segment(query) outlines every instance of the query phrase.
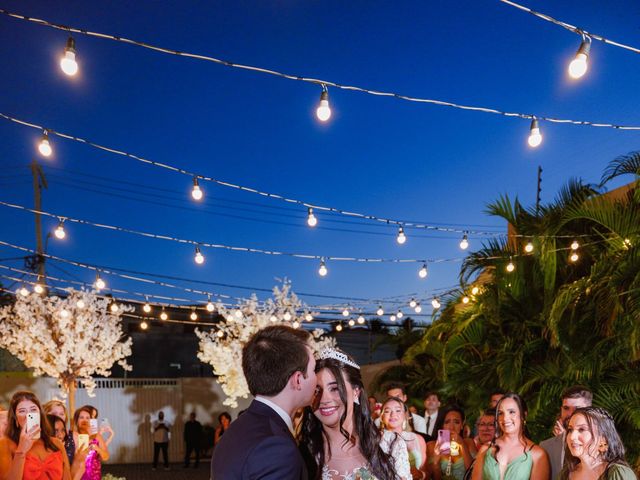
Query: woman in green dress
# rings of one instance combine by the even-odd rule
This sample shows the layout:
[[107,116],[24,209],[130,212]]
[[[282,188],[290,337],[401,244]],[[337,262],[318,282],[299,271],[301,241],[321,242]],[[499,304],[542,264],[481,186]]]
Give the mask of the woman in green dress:
[[472,480],[550,480],[550,465],[546,452],[540,447],[534,444],[526,435],[526,423],[527,409],[524,400],[518,395],[514,393],[507,393],[498,403],[496,410],[496,438],[489,448],[479,454],[473,467]]
[[636,480],[636,476],[625,460],[625,448],[617,431],[612,416],[605,410],[598,407],[587,407],[577,409],[569,419],[566,437],[565,462],[560,478],[566,480]]

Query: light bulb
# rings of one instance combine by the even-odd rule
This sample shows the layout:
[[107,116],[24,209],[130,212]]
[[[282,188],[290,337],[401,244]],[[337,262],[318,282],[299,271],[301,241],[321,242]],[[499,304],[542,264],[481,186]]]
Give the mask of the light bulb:
[[384,311],[382,307],[383,306],[379,306],[376,312],[377,315],[380,316],[384,315]]
[[52,147],[49,141],[48,135],[46,131],[45,131],[38,145],[38,150],[41,155],[45,157],[50,157],[52,154]]
[[99,291],[100,290],[104,289],[106,286],[106,284],[104,280],[99,277],[101,276],[97,275],[94,284],[95,289]]
[[343,331],[342,330],[343,328],[341,324],[337,324],[335,328],[337,332]]
[[224,336],[224,332],[222,330],[218,330],[216,333],[216,335],[220,338],[222,338]]
[[321,94],[319,105],[317,108],[316,113],[317,117],[320,121],[324,122],[328,121],[331,116],[331,110],[329,105],[328,94],[328,90],[323,90]]
[[63,308],[60,312],[60,316],[63,318],[68,318],[69,316],[69,312],[65,309]]
[[575,252],[573,252],[569,257],[571,262],[575,262],[579,259],[579,255]]
[[570,63],[568,69],[569,76],[575,79],[579,79],[587,72],[588,68],[588,58],[591,44],[590,37],[583,37],[583,40],[574,58]]
[[146,313],[150,313],[151,311],[151,307],[149,303],[145,303],[143,307],[143,311]]
[[111,304],[110,309],[112,313],[117,313],[119,309],[118,305],[116,303],[112,303],[114,304]]
[[463,304],[468,304],[470,300],[468,296],[463,296],[462,300]]
[[28,296],[30,292],[29,291],[26,287],[23,286],[19,291],[19,292],[22,296],[26,297]]
[[76,307],[79,309],[83,309],[86,305],[84,301],[81,299],[79,299],[76,303]]
[[346,308],[342,311],[342,315],[345,317],[348,317],[349,316],[349,312],[348,308]]
[[143,330],[147,330],[148,328],[148,323],[146,321],[142,321],[140,324],[140,328]]
[[515,266],[511,260],[510,258],[510,260],[506,267],[506,271],[510,273],[514,271],[515,270]]
[[627,249],[631,247],[632,245],[631,240],[629,238],[625,238],[623,241],[623,246]]
[[409,303],[409,305],[411,308],[415,308],[416,304],[417,306],[417,301],[413,298],[412,298]]
[[414,309],[415,313],[421,313],[422,309],[421,305],[419,304],[417,304]]
[[209,300],[206,306],[206,310],[211,313],[215,310],[215,308],[214,304],[210,301]]
[[275,322],[279,321],[278,320],[277,316],[272,314],[270,317],[270,321],[275,323]]
[[524,248],[527,253],[531,253],[534,249],[534,246],[532,242],[530,240],[525,246],[525,248]]
[[196,245],[194,260],[196,264],[200,265],[204,263],[205,259],[205,258],[201,252],[199,247],[197,246]]
[[34,287],[34,292],[38,294],[42,294],[44,292],[44,288],[40,283],[36,283],[36,284]]
[[575,240],[574,240],[571,245],[571,250],[577,250],[579,247],[579,243]]
[[357,320],[358,324],[363,324],[365,323],[365,319],[364,316],[360,315],[359,316]]
[[236,309],[234,313],[235,317],[238,318],[238,319],[242,317],[242,311],[240,309]]
[[66,75],[70,76],[74,76],[78,71],[78,66],[77,62],[75,58],[76,54],[75,43],[74,38],[70,37],[67,41],[66,46],[64,50],[64,55],[60,62],[60,66],[62,70]]
[[466,250],[468,248],[469,244],[468,240],[468,236],[465,232],[465,234],[463,234],[463,237],[459,245],[462,250]]
[[407,238],[404,232],[403,227],[399,227],[399,229],[397,237],[397,243],[401,245],[405,243],[407,239]]
[[435,309],[439,309],[441,306],[441,305],[437,297],[434,297],[432,301],[431,302],[433,308]]
[[193,182],[193,187],[191,193],[192,198],[197,201],[200,201],[203,197],[203,191],[201,190],[199,186],[197,177],[194,177]]
[[308,215],[307,222],[308,226],[313,227],[315,227],[317,224],[317,219],[313,213],[313,210],[310,206],[308,209]]
[[531,122],[530,129],[530,133],[528,138],[528,142],[529,146],[533,148],[537,147],[541,144],[542,140],[542,136],[540,132],[538,121],[536,118],[533,118]]
[[192,311],[191,315],[190,313],[190,319],[193,321],[197,321],[198,317],[197,313],[195,311]]
[[299,328],[300,324],[296,319],[292,324],[292,327],[295,329]]
[[427,277],[428,273],[428,268],[426,262],[420,269],[418,273],[419,277],[424,279],[425,278]]
[[399,319],[403,317],[404,314],[403,313],[401,310],[398,310],[397,314],[396,312],[396,317]]
[[320,266],[318,270],[319,275],[323,277],[327,275],[328,271],[328,270],[323,259],[320,264]]
[[311,313],[307,312],[305,315],[305,319],[307,322],[311,322],[313,319],[313,317]]
[[390,315],[390,320],[391,322],[395,322],[396,320],[396,316],[394,315]]
[[285,313],[283,315],[283,319],[286,321],[290,321],[292,317],[291,313],[287,311],[285,311]]
[[349,326],[353,327],[355,325],[355,321],[352,319],[351,318],[348,322]]
[[160,315],[160,319],[164,321],[168,320],[168,315],[164,310],[164,306]]
[[66,233],[64,228],[63,221],[60,221],[59,225],[57,227],[54,232],[55,237],[62,240],[66,237]]

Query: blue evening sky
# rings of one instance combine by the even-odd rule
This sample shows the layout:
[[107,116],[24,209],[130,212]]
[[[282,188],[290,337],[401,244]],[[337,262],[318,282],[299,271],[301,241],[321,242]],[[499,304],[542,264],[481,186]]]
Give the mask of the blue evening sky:
[[[542,123],[543,144],[533,151],[526,144],[530,121],[329,89],[333,118],[324,125],[313,114],[320,94],[319,86],[159,53],[113,41],[75,34],[80,72],[76,79],[64,76],[57,65],[67,38],[64,32],[0,15],[0,112],[65,133],[219,179],[318,204],[395,219],[417,221],[464,230],[506,231],[505,223],[484,213],[485,205],[504,193],[533,205],[538,164],[543,168],[543,201],[549,201],[572,175],[596,183],[609,160],[639,148],[639,132]],[[597,122],[640,125],[637,88],[640,83],[640,55],[594,41],[587,75],[579,81],[569,81],[565,68],[581,42],[577,35],[494,0],[450,1],[159,1],[60,2],[4,0],[1,8],[53,22],[143,41],[151,44],[340,83],[511,111]],[[203,242],[326,256],[392,258],[462,258],[459,233],[440,233],[406,228],[408,240],[402,247],[395,242],[396,227],[318,212],[318,228],[305,227],[305,208],[204,182],[205,202],[198,204],[189,198],[191,178],[53,136],[54,157],[40,160],[50,185],[43,195],[43,210],[63,216]],[[171,283],[234,296],[246,296],[256,289],[270,289],[279,278],[290,278],[296,292],[375,299],[416,293],[427,302],[435,290],[457,284],[460,262],[431,264],[427,280],[417,278],[418,265],[328,262],[329,274],[322,279],[317,273],[319,261],[208,249],[204,266],[193,264],[193,246],[67,223],[67,240],[49,240],[48,253],[86,263],[248,287],[244,289],[175,281]],[[526,5],[612,39],[640,47],[640,3],[633,1],[527,1]],[[41,132],[0,119],[0,201],[33,207],[33,192],[28,166]],[[35,248],[33,215],[0,206],[1,241]],[[124,290],[203,301],[203,296],[107,276],[108,285]],[[46,271],[52,276],[91,282],[94,274],[72,266],[51,263]],[[345,304],[343,300],[303,296],[309,304]],[[4,259],[21,254],[3,246],[0,255]],[[57,220],[44,218],[45,232],[53,231]],[[471,234],[471,250],[480,246],[481,238]],[[3,260],[2,264],[20,268],[20,262]]]

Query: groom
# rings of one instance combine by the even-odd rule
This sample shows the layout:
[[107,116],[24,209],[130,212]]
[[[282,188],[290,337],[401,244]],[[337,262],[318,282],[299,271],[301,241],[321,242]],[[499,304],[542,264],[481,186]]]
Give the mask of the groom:
[[306,480],[307,472],[292,434],[293,429],[292,416],[296,410],[310,404],[316,388],[315,361],[312,350],[308,342],[310,336],[308,332],[280,325],[264,328],[256,333],[243,348],[242,365],[250,392],[255,398],[243,415],[230,425],[215,448],[211,464],[211,480]]

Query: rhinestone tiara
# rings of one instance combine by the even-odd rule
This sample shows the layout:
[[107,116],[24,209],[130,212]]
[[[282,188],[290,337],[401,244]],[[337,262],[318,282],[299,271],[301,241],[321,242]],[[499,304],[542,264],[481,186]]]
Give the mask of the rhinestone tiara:
[[353,361],[349,359],[349,357],[344,353],[332,348],[325,348],[320,352],[319,359],[332,359],[353,367],[359,370],[360,366]]

